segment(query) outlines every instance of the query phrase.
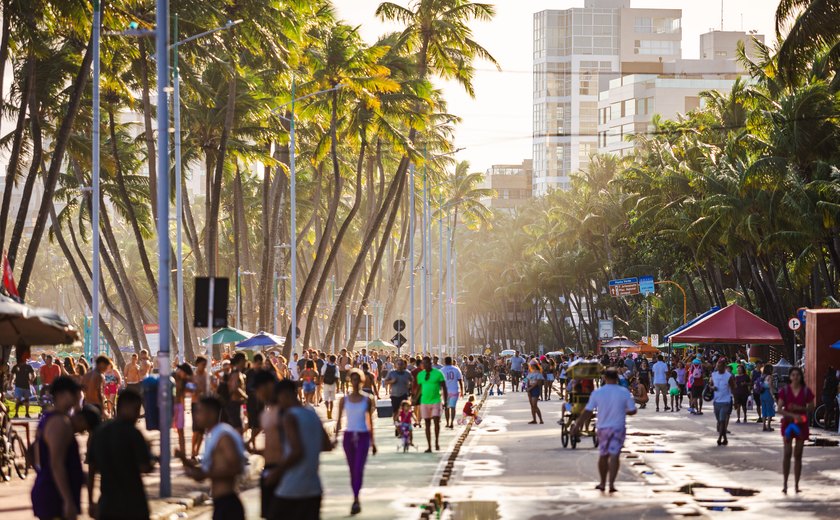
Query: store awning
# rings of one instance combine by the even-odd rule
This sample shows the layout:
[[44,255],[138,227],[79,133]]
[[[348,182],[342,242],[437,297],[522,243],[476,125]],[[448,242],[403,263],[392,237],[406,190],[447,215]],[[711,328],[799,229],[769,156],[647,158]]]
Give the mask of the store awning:
[[679,332],[691,326],[699,321],[704,319],[708,316],[717,312],[721,309],[719,306],[713,306],[707,311],[699,315],[693,319],[675,329],[664,336],[664,341],[667,342],[670,337]]

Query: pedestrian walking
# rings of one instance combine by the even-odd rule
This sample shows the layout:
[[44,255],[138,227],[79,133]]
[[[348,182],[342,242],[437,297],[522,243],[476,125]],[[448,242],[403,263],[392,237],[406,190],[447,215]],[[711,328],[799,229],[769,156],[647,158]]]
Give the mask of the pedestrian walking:
[[[11,373],[14,383],[15,412],[14,417],[19,417],[19,410],[22,404],[25,409],[25,417],[30,418],[29,410],[31,397],[31,387],[35,381],[35,372],[32,366],[27,363],[27,356],[22,355],[17,359],[17,363],[12,367]],[[3,389],[0,390],[1,395]]]
[[808,417],[813,410],[814,394],[805,384],[803,371],[798,367],[792,367],[789,372],[790,383],[781,389],[778,396],[778,409],[781,416],[781,430],[784,441],[783,464],[783,472],[784,478],[783,493],[787,493],[791,462],[791,456],[793,456],[794,462],[795,492],[800,493],[800,481],[802,470],[802,459],[804,443],[809,437]]
[[191,381],[193,374],[192,368],[187,362],[177,366],[174,375],[175,383],[173,389],[173,410],[172,427],[177,431],[178,445],[178,450],[182,453],[186,453],[185,440],[185,432],[186,412],[185,408],[187,395],[193,387]]
[[282,446],[280,434],[280,418],[278,413],[276,388],[277,380],[271,371],[261,371],[254,376],[253,386],[255,395],[263,406],[260,418],[260,423],[264,433],[264,446],[261,451],[252,446],[250,452],[263,456],[264,466],[260,476],[261,508],[261,518],[268,518],[272,499],[277,482],[269,483],[267,478],[282,459]]
[[227,378],[228,401],[226,407],[226,422],[232,426],[241,436],[244,430],[242,418],[242,409],[247,399],[247,394],[245,382],[246,356],[241,352],[237,352],[232,358],[230,363],[231,371]]
[[196,368],[193,374],[192,380],[194,387],[191,403],[192,428],[191,451],[191,458],[196,461],[204,436],[204,430],[201,426],[195,419],[198,412],[198,404],[203,397],[211,395],[214,389],[214,383],[215,379],[208,370],[208,361],[206,357],[200,356],[195,359]]
[[445,417],[445,427],[450,429],[454,428],[457,403],[460,395],[464,393],[464,386],[462,373],[459,368],[453,365],[453,359],[448,355],[444,360],[445,365],[440,369],[446,381],[447,393],[447,398],[444,411]]
[[669,368],[667,363],[664,362],[664,357],[660,354],[657,358],[657,362],[652,366],[653,378],[653,383],[655,391],[656,412],[660,412],[659,400],[661,394],[662,397],[663,404],[665,412],[671,409],[668,405],[669,388],[668,381]]
[[85,482],[79,447],[74,434],[94,429],[98,426],[99,418],[97,408],[86,407],[71,418],[68,413],[78,405],[81,399],[81,386],[70,377],[62,376],[53,381],[52,390],[53,408],[42,416],[36,431],[33,466],[38,470],[31,493],[34,516],[42,520],[60,518],[67,520],[75,520],[81,512],[81,492]]
[[194,418],[207,433],[204,452],[200,464],[185,457],[184,453],[179,451],[176,455],[181,459],[185,473],[188,477],[200,482],[206,479],[211,480],[211,494],[213,498],[213,520],[244,520],[245,515],[243,506],[238,496],[236,482],[244,470],[246,461],[244,445],[240,433],[232,425],[220,422],[222,404],[216,397],[206,396],[199,401],[198,413]]
[[620,453],[623,447],[626,436],[626,417],[637,413],[633,398],[629,391],[618,384],[618,372],[613,368],[607,368],[604,373],[604,385],[593,391],[584,410],[572,427],[570,434],[574,436],[578,434],[584,424],[588,424],[593,416],[593,412],[597,411],[597,432],[599,444],[599,451],[598,468],[601,482],[595,488],[601,491],[606,491],[607,479],[609,477],[609,493],[616,492],[615,481],[620,465]]
[[130,358],[125,364],[123,370],[123,374],[126,387],[142,395],[142,391],[140,373],[140,367],[137,353],[133,353]]
[[[411,387],[412,376],[406,369],[406,362],[402,359],[397,359],[395,369],[388,373],[385,381],[390,387],[390,396],[394,420],[396,422],[404,401],[408,400]],[[400,435],[398,430],[395,435]]]
[[[89,463],[88,482],[88,499],[90,506],[90,516],[102,520],[111,519],[140,520],[149,519],[150,513],[147,498],[141,475],[153,471],[152,458],[149,446],[136,426],[140,413],[142,399],[139,393],[131,389],[124,389],[119,394],[116,406],[116,415],[114,419],[99,426],[91,436],[87,458]],[[94,500],[95,475],[101,473],[99,501]]]
[[97,407],[101,410],[104,410],[104,387],[105,381],[104,374],[111,365],[111,361],[105,356],[97,356],[94,366],[90,371],[86,372],[82,378],[82,384],[84,395],[84,403],[91,404]]
[[363,481],[364,470],[369,450],[375,455],[377,451],[374,438],[373,427],[373,412],[375,408],[375,401],[367,394],[362,392],[364,373],[357,369],[352,369],[348,375],[350,379],[350,393],[342,398],[339,403],[338,415],[335,428],[335,439],[337,444],[342,424],[342,419],[346,414],[347,420],[342,442],[350,472],[351,487],[354,495],[354,500],[350,514],[355,515],[361,512],[359,497]]
[[736,414],[736,423],[741,423],[741,414],[743,411],[744,422],[747,423],[747,405],[749,396],[751,391],[750,376],[746,373],[746,369],[743,364],[739,364],[734,380],[735,385],[733,393],[734,406]]
[[267,485],[277,482],[271,504],[268,518],[274,520],[319,520],[323,490],[319,474],[320,452],[333,450],[333,445],[316,412],[311,408],[302,406],[295,383],[290,380],[282,380],[276,386],[277,407],[280,415],[280,435],[283,440],[283,449],[275,467],[266,475]]
[[445,379],[441,371],[433,368],[431,358],[427,356],[422,359],[422,369],[416,376],[421,417],[425,423],[427,443],[428,447],[426,453],[432,453],[431,434],[431,425],[434,421],[435,450],[440,451],[439,438],[440,426],[441,404],[447,402],[448,394]]
[[537,418],[539,418],[539,423],[543,425],[543,419],[538,406],[538,402],[541,396],[544,380],[539,363],[534,359],[529,365],[529,372],[526,377],[526,393],[527,391],[532,416],[532,420],[527,424],[537,424]]
[[775,382],[773,376],[773,365],[766,363],[762,373],[760,388],[760,393],[761,413],[763,421],[763,431],[771,431],[775,430],[771,427],[773,417],[775,417],[775,399],[776,391]]
[[321,379],[323,390],[323,398],[325,405],[327,417],[328,421],[332,419],[334,404],[336,397],[336,389],[339,375],[339,371],[336,362],[337,359],[335,355],[330,355],[328,362],[321,367]]
[[727,430],[732,410],[733,394],[735,387],[734,377],[726,364],[725,359],[721,357],[717,362],[716,371],[711,374],[711,389],[714,393],[713,402],[713,407],[717,425],[717,431],[719,434],[717,441],[717,446],[728,445]]

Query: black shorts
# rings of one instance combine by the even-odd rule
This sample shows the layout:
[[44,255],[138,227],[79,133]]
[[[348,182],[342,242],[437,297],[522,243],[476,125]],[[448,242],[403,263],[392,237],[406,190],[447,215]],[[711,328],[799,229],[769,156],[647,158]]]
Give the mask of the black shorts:
[[303,520],[320,520],[321,496],[306,498],[298,498],[294,499],[288,498],[272,497],[270,511],[268,518],[274,520],[284,520],[288,519]]
[[515,370],[511,370],[510,374],[511,374],[512,379],[517,379],[521,378],[522,372],[520,371]]
[[687,395],[686,386],[685,384],[678,384],[678,387],[680,391],[680,395],[682,396]]
[[266,465],[260,476],[259,484],[261,496],[261,518],[268,518],[269,514],[270,514],[271,502],[273,498],[273,492],[277,485],[270,486],[265,483],[265,477],[267,473],[275,467],[275,465],[272,464]]
[[245,514],[243,506],[239,498],[236,494],[232,494],[219,497],[213,497],[213,520],[245,520]]
[[400,409],[402,402],[408,399],[409,395],[404,395],[400,396],[390,396],[392,407],[392,414],[396,414]]
[[347,371],[342,371],[339,371],[339,381],[337,381],[337,383],[341,383],[346,382],[347,376]]
[[204,429],[198,426],[195,420],[197,413],[199,403],[196,402],[191,403],[192,425],[192,430],[194,434],[202,434],[206,431]]
[[236,429],[241,429],[243,426],[242,422],[241,413],[242,401],[236,401],[234,402],[230,402],[225,405],[226,417],[225,422],[230,425]]
[[246,404],[246,414],[249,428],[259,428],[260,418],[261,413],[264,407],[260,402],[255,399],[249,400]]
[[702,398],[705,387],[705,385],[696,385],[696,384],[692,386],[691,391],[691,397],[696,398]]

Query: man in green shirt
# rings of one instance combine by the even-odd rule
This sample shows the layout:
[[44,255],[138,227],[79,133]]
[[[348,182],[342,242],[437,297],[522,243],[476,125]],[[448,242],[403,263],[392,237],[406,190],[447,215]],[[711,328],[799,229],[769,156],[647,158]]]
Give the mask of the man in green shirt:
[[427,356],[423,358],[423,369],[416,375],[417,389],[419,398],[421,417],[425,422],[425,428],[428,445],[427,453],[431,453],[431,435],[430,426],[434,419],[435,433],[435,449],[440,452],[439,440],[441,405],[447,398],[447,392],[445,378],[441,371],[433,368],[431,358]]

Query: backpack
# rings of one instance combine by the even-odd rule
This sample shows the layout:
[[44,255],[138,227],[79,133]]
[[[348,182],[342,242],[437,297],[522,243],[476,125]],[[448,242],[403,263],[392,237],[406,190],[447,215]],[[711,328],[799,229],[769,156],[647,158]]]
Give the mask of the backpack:
[[330,385],[335,384],[337,379],[336,374],[337,370],[335,365],[328,364],[326,367],[323,378],[323,383]]

